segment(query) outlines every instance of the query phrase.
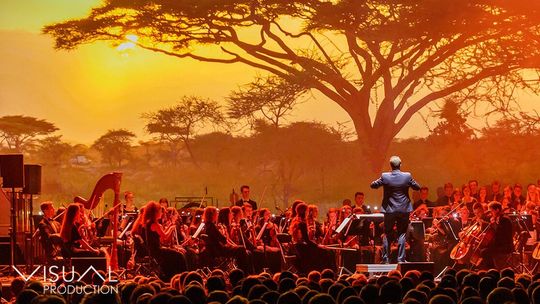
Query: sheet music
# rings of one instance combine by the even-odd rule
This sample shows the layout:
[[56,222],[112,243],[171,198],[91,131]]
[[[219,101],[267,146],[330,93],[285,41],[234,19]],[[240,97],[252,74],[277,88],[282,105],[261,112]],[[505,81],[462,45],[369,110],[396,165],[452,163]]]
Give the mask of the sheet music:
[[344,220],[339,226],[336,230],[336,233],[341,233],[341,232],[347,225],[350,222],[351,218],[349,217],[345,219]]
[[193,235],[192,238],[197,238],[201,232],[205,225],[205,223],[201,223]]

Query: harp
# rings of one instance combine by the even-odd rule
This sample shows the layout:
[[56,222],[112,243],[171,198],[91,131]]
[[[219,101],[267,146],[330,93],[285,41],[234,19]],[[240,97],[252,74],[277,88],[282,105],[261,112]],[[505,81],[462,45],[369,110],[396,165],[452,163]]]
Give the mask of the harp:
[[113,241],[111,249],[111,258],[110,265],[112,270],[118,270],[118,264],[116,240],[118,236],[118,206],[120,203],[120,186],[122,177],[122,173],[118,172],[112,172],[114,173],[109,173],[101,177],[96,184],[92,193],[88,200],[78,196],[74,198],[74,202],[82,204],[87,209],[92,210],[98,206],[98,204],[102,198],[105,191],[109,190],[113,190],[114,194],[113,211]]

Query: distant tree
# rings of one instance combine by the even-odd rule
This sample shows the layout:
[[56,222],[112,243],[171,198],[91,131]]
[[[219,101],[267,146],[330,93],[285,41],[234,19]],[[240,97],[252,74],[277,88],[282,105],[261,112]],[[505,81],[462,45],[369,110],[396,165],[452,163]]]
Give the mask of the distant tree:
[[73,154],[73,147],[69,143],[63,142],[61,138],[63,136],[59,135],[57,136],[49,136],[39,140],[37,148],[36,153],[41,163],[52,166],[59,167],[62,165],[66,165],[69,161],[69,157]]
[[299,102],[299,98],[307,91],[307,88],[300,84],[288,81],[282,78],[275,76],[269,76],[267,77],[257,77],[254,81],[235,91],[231,92],[227,99],[228,103],[228,113],[229,117],[237,120],[247,118],[253,124],[255,119],[261,118],[270,122],[275,127],[279,127],[283,121],[291,112]]
[[[310,191],[316,192],[320,195],[325,195],[326,171],[331,168],[335,168],[341,160],[339,151],[344,145],[339,134],[334,132],[324,124],[313,122],[295,122],[282,128],[260,125],[252,140],[253,150],[247,150],[244,157],[252,157],[256,155],[263,170],[270,170],[274,177],[274,190],[277,201],[282,203],[284,207],[288,206],[296,195],[301,192],[300,180],[304,178],[312,181]],[[330,155],[335,157],[328,157]]]
[[20,115],[15,115],[11,116],[6,116],[0,117],[0,143],[5,143],[8,149],[17,152],[24,152],[26,148],[35,143],[35,141],[39,136],[48,135],[58,130],[58,128],[53,124],[43,119]]
[[143,118],[147,121],[145,129],[148,133],[154,136],[154,140],[158,141],[164,144],[168,147],[168,152],[174,165],[177,165],[179,155],[183,148],[185,148],[194,164],[198,164],[191,148],[191,141],[195,135],[199,133],[203,128],[209,125],[221,125],[224,121],[224,117],[221,111],[221,107],[214,101],[194,96],[184,96],[176,105],[153,112],[143,114]]
[[471,139],[475,136],[474,130],[467,124],[467,114],[461,110],[458,102],[450,99],[445,101],[443,106],[435,115],[441,120],[436,127],[431,131],[430,138],[440,139],[447,142],[459,142]]
[[122,161],[131,159],[131,154],[132,142],[135,137],[135,134],[125,129],[118,129],[114,130],[110,130],[94,142],[93,147],[100,152],[103,162],[107,163],[111,167],[122,167]]
[[139,1],[109,0],[92,9],[86,17],[46,26],[44,32],[53,36],[59,49],[71,49],[100,40],[110,41],[115,45],[124,41],[129,34],[138,35],[137,45],[142,48],[181,59],[187,58],[212,63],[241,63],[261,71],[267,72],[318,91],[346,111],[354,125],[360,149],[370,162],[373,172],[377,172],[385,165],[391,142],[416,113],[427,106],[455,94],[467,96],[472,103],[496,103],[502,99],[512,98],[520,88],[539,93],[539,81],[530,81],[528,70],[537,70],[540,65],[540,1],[521,0],[507,1],[457,0],[449,1],[389,0],[294,0],[286,1],[264,0],[231,0]]

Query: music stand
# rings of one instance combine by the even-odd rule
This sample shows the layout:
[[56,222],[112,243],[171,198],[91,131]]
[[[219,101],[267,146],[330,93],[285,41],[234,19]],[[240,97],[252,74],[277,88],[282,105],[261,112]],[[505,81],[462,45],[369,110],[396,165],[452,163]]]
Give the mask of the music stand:
[[[343,236],[346,238],[349,236],[354,236],[349,242],[355,238],[359,239],[360,263],[363,263],[363,257],[362,246],[360,242],[360,237],[364,235],[365,230],[364,227],[366,220],[361,218],[357,215],[354,214],[344,220],[343,222],[335,231],[339,233],[344,230]],[[339,275],[342,275],[344,271],[349,274],[353,273],[343,265],[343,259],[341,250],[339,250],[336,253],[340,262],[341,266],[339,266]]]
[[519,261],[518,265],[512,265],[513,270],[520,273],[526,273],[532,276],[532,271],[528,268],[524,261],[525,248],[527,241],[527,239],[531,237],[530,231],[533,230],[529,228],[533,226],[532,222],[532,218],[531,214],[525,214],[523,215],[515,213],[513,214],[509,214],[511,221],[516,224],[519,230],[517,246],[519,248],[514,248],[514,252],[519,255]]
[[105,236],[110,224],[110,219],[106,218],[101,218],[100,220],[96,221],[95,226],[96,224],[96,236],[99,238],[101,238]]

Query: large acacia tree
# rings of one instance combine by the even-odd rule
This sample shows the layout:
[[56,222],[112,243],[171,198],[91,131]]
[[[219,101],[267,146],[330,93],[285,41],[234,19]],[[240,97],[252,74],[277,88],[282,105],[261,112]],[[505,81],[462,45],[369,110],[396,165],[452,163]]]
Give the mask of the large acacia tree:
[[515,88],[528,88],[536,90],[537,76],[526,78],[522,70],[538,68],[540,51],[540,1],[464,0],[443,1],[439,0],[189,0],[176,1],[155,0],[108,0],[91,11],[87,17],[46,26],[43,31],[53,36],[59,49],[72,49],[82,44],[103,40],[121,43],[129,33],[139,35],[137,43],[142,48],[176,57],[219,63],[242,63],[317,90],[343,108],[350,116],[365,154],[371,161],[373,169],[379,169],[384,162],[391,141],[415,113],[431,103],[457,93],[471,102],[487,101],[497,105],[512,99]]

